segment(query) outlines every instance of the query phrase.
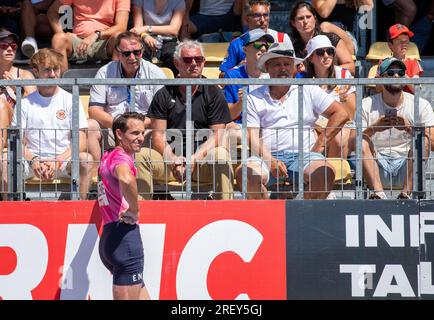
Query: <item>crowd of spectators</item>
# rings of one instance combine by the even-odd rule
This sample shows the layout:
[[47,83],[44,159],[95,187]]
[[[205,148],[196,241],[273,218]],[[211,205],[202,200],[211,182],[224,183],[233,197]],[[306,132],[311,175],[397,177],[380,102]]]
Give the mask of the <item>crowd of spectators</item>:
[[[356,74],[358,16],[373,9],[375,2],[371,0],[328,0],[294,1],[288,17],[291,34],[270,28],[271,4],[266,0],[98,0],[87,2],[76,0],[0,0],[0,79],[59,79],[74,63],[90,63],[99,67],[96,78],[166,79],[161,67],[168,67],[178,78],[201,78],[208,57],[199,40],[205,34],[228,31],[235,35],[219,68],[223,78],[353,78]],[[80,104],[80,196],[85,200],[104,148],[114,147],[111,129],[115,117],[129,110],[131,101],[135,101],[135,110],[145,115],[146,143],[136,157],[139,190],[141,199],[151,199],[155,182],[185,181],[187,171],[191,171],[193,181],[213,183],[214,199],[233,199],[234,186],[241,190],[241,167],[232,165],[226,141],[233,135],[240,146],[242,117],[247,117],[248,138],[251,155],[247,164],[249,198],[268,198],[268,187],[281,181],[298,182],[298,135],[303,135],[303,174],[307,198],[331,199],[335,170],[326,158],[346,158],[354,151],[355,139],[354,117],[356,108],[355,87],[334,85],[305,86],[303,91],[304,131],[298,133],[298,86],[247,86],[247,96],[243,96],[242,86],[192,86],[192,115],[195,131],[208,130],[204,140],[194,142],[192,158],[186,159],[186,86],[136,85],[133,98],[130,86],[95,85],[91,87],[87,120]],[[368,186],[374,190],[374,198],[385,198],[380,177],[383,168],[392,178],[406,164],[407,172],[400,198],[407,198],[411,192],[412,161],[403,161],[413,155],[406,135],[411,134],[414,86],[378,86],[376,95],[363,99],[364,129],[363,164]],[[23,153],[25,178],[36,176],[42,181],[70,175],[70,136],[66,133],[71,127],[72,95],[57,86],[23,87],[21,123],[26,130]],[[386,35],[392,58],[379,60],[377,77],[418,77],[424,75],[420,62],[407,56],[410,41],[415,38],[426,44],[418,33],[431,31],[434,9],[434,0],[423,15],[418,11],[418,1],[382,0],[395,18]],[[8,126],[17,124],[16,87],[2,86],[0,90],[0,151],[6,147]],[[421,100],[421,119],[426,126],[434,125],[434,115],[428,101]],[[391,135],[399,152],[386,155],[382,142],[386,133]],[[13,65],[18,52],[30,59],[30,71]],[[181,146],[172,145],[168,130],[180,130],[183,142]],[[0,167],[2,195],[7,185],[6,160]],[[241,113],[243,100],[247,100],[247,115]],[[48,48],[41,49],[41,39],[48,39]],[[68,19],[73,22],[71,30],[64,27]],[[39,135],[30,130],[39,126]],[[238,186],[232,185],[235,177]]]

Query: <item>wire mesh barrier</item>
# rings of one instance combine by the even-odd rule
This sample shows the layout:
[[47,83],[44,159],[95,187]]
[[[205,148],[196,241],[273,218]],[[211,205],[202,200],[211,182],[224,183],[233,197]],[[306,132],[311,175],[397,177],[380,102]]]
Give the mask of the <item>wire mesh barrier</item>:
[[[0,191],[3,200],[46,199],[96,199],[98,158],[93,150],[99,149],[99,153],[111,146],[106,139],[100,139],[102,145],[97,145],[90,137],[94,130],[89,123],[89,129],[81,129],[79,116],[80,86],[99,85],[129,86],[131,92],[130,111],[136,110],[135,91],[137,85],[186,85],[186,118],[185,129],[178,130],[168,129],[163,132],[147,129],[145,143],[141,152],[135,155],[138,172],[138,187],[141,199],[249,199],[263,196],[275,199],[308,199],[312,198],[345,199],[360,199],[381,197],[405,199],[409,197],[430,199],[434,198],[434,162],[430,152],[434,146],[431,136],[433,128],[425,123],[421,117],[421,92],[425,86],[434,85],[434,78],[398,79],[202,79],[80,79],[0,81],[0,85],[16,85],[19,93],[24,85],[58,85],[72,88],[72,110],[70,127],[66,132],[52,127],[33,128],[23,127],[21,116],[21,94],[17,94],[15,126],[1,128],[1,178]],[[259,143],[254,142],[252,129],[243,115],[240,126],[217,131],[195,129],[192,105],[192,85],[231,85],[243,85],[243,96],[247,95],[248,85],[297,85],[298,105],[290,105],[288,111],[298,118],[298,122],[290,127],[258,128]],[[324,84],[348,85],[356,86],[356,111],[354,120],[346,124],[331,141],[324,141],[325,150],[320,154],[310,152],[313,144],[334,127],[314,125],[305,122],[309,110],[304,107],[303,87]],[[385,84],[415,84],[415,90],[409,123],[398,121],[391,126],[376,125],[374,134],[370,132],[372,125],[366,122],[369,117],[362,107],[362,99],[368,96],[372,86]],[[32,159],[25,155],[29,147],[29,130],[35,131],[34,136],[38,136],[32,147],[41,161],[55,162],[50,175],[40,176],[32,169]],[[54,138],[53,154],[43,154],[41,147],[45,133]],[[65,144],[68,139],[70,152],[66,158],[57,159],[59,145]],[[170,153],[161,152],[155,145],[156,135],[168,143]],[[209,141],[215,142],[212,147],[201,153],[201,147]],[[105,137],[110,135],[110,129],[98,129],[98,133]],[[247,116],[247,99],[243,99],[242,114]],[[293,145],[292,149],[279,149],[281,143]],[[380,184],[383,189],[380,194],[375,186]],[[80,146],[80,141],[85,142],[85,148]],[[178,165],[183,168],[174,170]],[[58,142],[57,136],[63,137]],[[283,165],[286,169],[278,168]]]

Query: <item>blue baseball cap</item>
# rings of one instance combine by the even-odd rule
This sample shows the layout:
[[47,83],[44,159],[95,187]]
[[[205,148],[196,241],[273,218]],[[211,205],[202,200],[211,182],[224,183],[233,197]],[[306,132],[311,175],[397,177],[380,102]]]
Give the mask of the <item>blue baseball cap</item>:
[[243,43],[243,47],[264,37],[266,41],[270,43],[274,43],[274,39],[273,36],[265,32],[261,28],[257,28],[249,31],[240,36]]

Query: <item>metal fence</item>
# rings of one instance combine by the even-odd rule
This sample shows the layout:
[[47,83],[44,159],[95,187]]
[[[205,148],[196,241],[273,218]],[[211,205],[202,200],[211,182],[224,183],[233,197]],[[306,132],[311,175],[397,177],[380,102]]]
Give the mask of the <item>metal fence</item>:
[[[51,85],[56,84],[64,87],[71,88],[73,96],[73,108],[71,138],[72,153],[71,162],[71,175],[69,188],[66,192],[70,194],[70,199],[78,199],[79,171],[79,132],[78,115],[80,87],[96,84],[107,85],[129,86],[131,91],[130,111],[134,111],[135,101],[135,90],[137,85],[186,85],[186,173],[185,182],[181,184],[180,191],[181,198],[190,199],[198,190],[193,182],[190,165],[190,157],[193,153],[194,147],[194,126],[192,120],[192,107],[191,98],[193,85],[243,85],[243,95],[247,96],[247,85],[298,85],[298,132],[303,132],[303,86],[330,84],[356,86],[356,111],[355,120],[356,142],[355,154],[353,158],[353,175],[351,185],[347,186],[342,182],[337,190],[342,195],[349,190],[352,198],[363,199],[368,195],[364,186],[362,159],[362,100],[366,95],[368,86],[379,84],[415,84],[414,107],[414,129],[411,139],[414,163],[413,170],[413,186],[412,194],[413,198],[430,198],[432,194],[431,185],[427,188],[426,184],[433,176],[434,169],[431,168],[431,157],[423,154],[424,138],[424,130],[419,118],[419,99],[422,86],[434,85],[434,78],[400,79],[393,78],[369,79],[364,78],[352,79],[94,79],[87,79],[23,80],[0,80],[0,86],[17,86],[17,102],[15,108],[16,113],[21,116],[21,96],[22,86],[33,85]],[[18,200],[24,200],[27,182],[23,179],[22,166],[23,162],[22,151],[22,135],[21,120],[18,116],[17,127],[8,127],[8,144],[7,153],[2,153],[1,162],[7,161],[8,173],[8,190],[4,190],[2,183],[0,191],[8,194],[9,199]],[[236,190],[238,198],[247,199],[247,160],[249,156],[246,117],[243,117],[243,122],[241,128],[241,145],[238,162],[241,166],[242,178],[239,190]],[[296,182],[288,194],[297,194],[297,199],[303,199],[305,194],[303,175],[299,174]],[[303,135],[298,135],[299,159],[298,164],[299,172],[303,172]],[[166,182],[163,186],[163,191],[170,192],[170,185]],[[243,114],[246,114],[246,99],[243,99]],[[42,182],[40,184],[39,199],[42,194]],[[213,181],[211,189],[216,185]]]

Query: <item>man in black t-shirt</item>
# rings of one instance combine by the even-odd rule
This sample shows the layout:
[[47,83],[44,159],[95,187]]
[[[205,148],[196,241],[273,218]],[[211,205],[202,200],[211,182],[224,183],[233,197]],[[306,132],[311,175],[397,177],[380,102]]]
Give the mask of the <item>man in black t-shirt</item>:
[[[192,97],[192,127],[194,131],[192,156],[186,154],[186,86],[165,86],[156,93],[148,111],[148,116],[151,120],[152,136],[152,149],[143,148],[136,158],[138,169],[138,186],[140,196],[144,199],[151,198],[153,191],[153,182],[166,183],[170,181],[184,182],[186,175],[187,157],[191,161],[192,181],[212,183],[215,199],[233,199],[233,172],[228,151],[223,145],[226,124],[232,121],[225,98],[220,88],[214,85],[191,87]],[[178,70],[180,78],[201,78],[205,60],[202,45],[196,41],[188,40],[177,45],[174,55],[174,63]]]

